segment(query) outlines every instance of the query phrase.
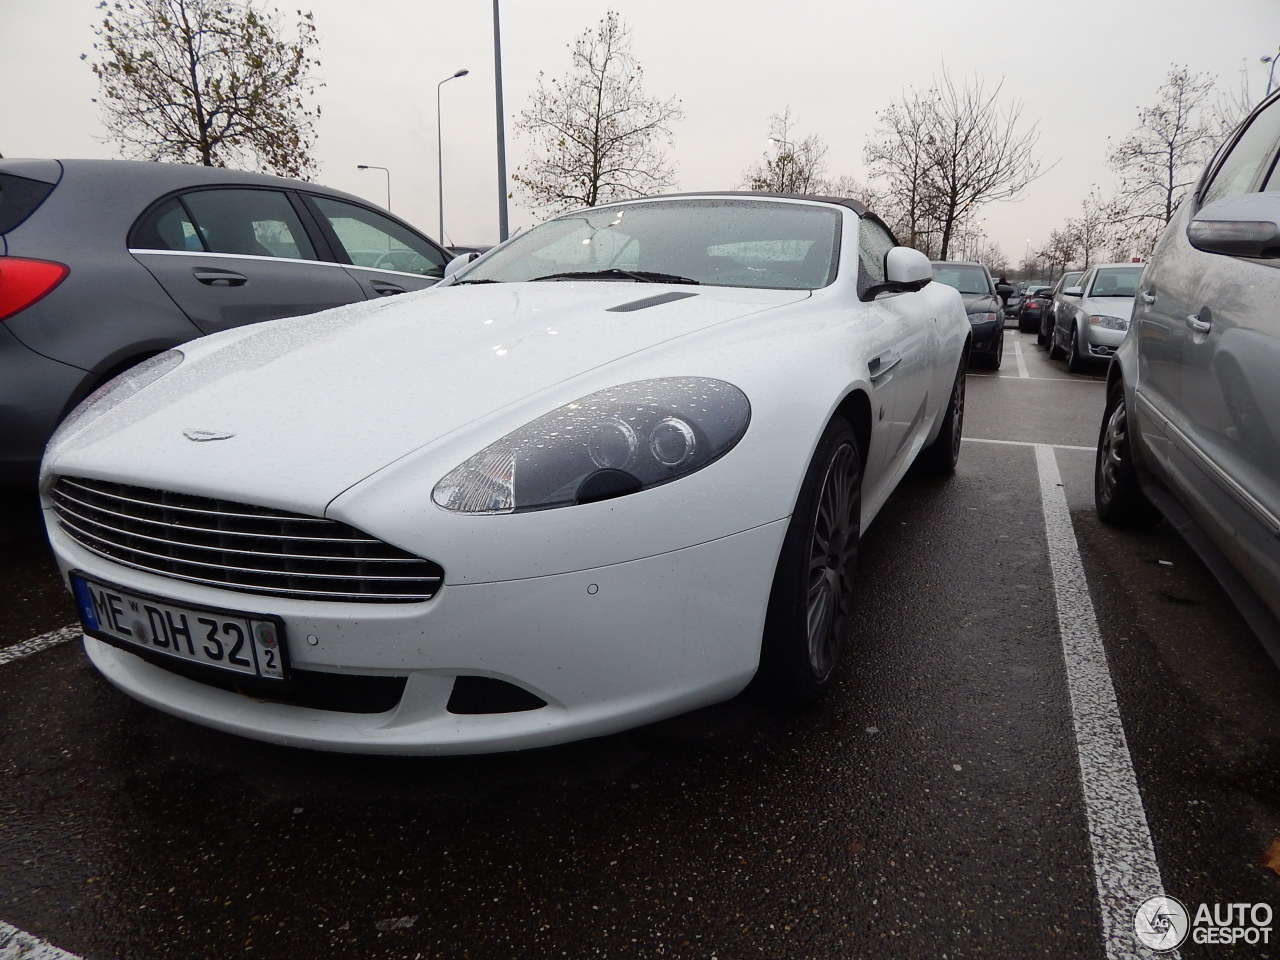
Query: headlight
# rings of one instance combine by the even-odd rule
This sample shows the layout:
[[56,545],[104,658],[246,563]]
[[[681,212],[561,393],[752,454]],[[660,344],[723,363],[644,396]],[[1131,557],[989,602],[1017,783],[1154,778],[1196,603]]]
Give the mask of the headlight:
[[997,321],[998,317],[995,312],[981,312],[979,313],[971,313],[967,315],[972,324]]
[[447,511],[474,514],[496,514],[536,510],[591,502],[629,494],[678,479],[703,468],[729,451],[743,437],[750,419],[750,405],[745,395],[731,384],[715,379],[684,377],[638,381],[594,393],[559,408],[510,433],[449,472],[433,489],[432,500]]
[[185,355],[178,349],[170,349],[131,368],[101,386],[87,397],[62,421],[47,445],[47,450],[51,450],[98,419],[119,404],[174,369],[183,362]]
[[1088,318],[1090,324],[1113,330],[1123,331],[1128,329],[1129,321],[1123,318],[1103,315],[1092,315]]

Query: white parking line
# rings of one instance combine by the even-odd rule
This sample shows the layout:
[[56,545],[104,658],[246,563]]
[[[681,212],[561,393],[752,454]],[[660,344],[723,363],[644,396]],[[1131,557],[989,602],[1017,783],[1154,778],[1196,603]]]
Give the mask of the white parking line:
[[83,960],[78,956],[59,949],[0,920],[0,960]]
[[1026,365],[1022,349],[1022,340],[1021,336],[1015,336],[1013,342],[1015,357],[1019,378],[1024,379],[1030,379],[1029,371]]
[[971,437],[963,437],[964,442],[969,442],[1016,446],[1031,447],[1047,446],[1056,450],[1064,450],[1083,451],[1095,454],[1097,448],[1090,446],[1055,444],[1046,445],[1028,441],[1022,441],[991,439]]
[[[35,637],[14,645],[0,649],[0,666],[22,658],[67,641],[80,637],[83,634],[79,625],[69,625],[57,630]],[[4,955],[0,954],[0,960],[3,960]]]
[[[1133,923],[1136,910],[1147,898],[1163,893],[1163,885],[1107,662],[1053,448],[1043,443],[1035,447],[1047,539],[1077,747],[1078,759],[1107,959],[1156,956],[1136,940]],[[1177,950],[1160,953],[1160,958],[1178,958]]]

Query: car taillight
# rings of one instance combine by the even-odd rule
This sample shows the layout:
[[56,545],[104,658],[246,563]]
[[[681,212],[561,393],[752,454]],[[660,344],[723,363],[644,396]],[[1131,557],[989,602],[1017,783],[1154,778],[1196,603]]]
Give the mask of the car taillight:
[[0,257],[0,323],[42,298],[55,288],[69,273],[69,268],[63,263],[13,257]]

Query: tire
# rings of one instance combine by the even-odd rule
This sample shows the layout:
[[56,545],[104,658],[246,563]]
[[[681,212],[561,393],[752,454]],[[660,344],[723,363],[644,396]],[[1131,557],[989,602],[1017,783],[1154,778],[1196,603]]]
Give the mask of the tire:
[[1078,326],[1073,324],[1067,361],[1068,372],[1079,373],[1084,371],[1086,363],[1080,349],[1080,335]]
[[1108,388],[1107,399],[1095,457],[1094,488],[1095,508],[1100,520],[1112,526],[1145,528],[1155,525],[1162,516],[1141,489],[1131,453],[1131,438],[1122,381],[1116,380]]
[[1042,315],[1037,332],[1037,345],[1041,347],[1047,347],[1049,343],[1049,332],[1051,328],[1048,325],[1048,317]]
[[1055,324],[1050,330],[1049,353],[1050,359],[1062,359],[1066,354],[1066,350],[1058,344],[1057,326]]
[[784,703],[802,704],[814,701],[831,682],[849,630],[860,527],[862,467],[857,438],[849,422],[837,416],[827,428],[809,466],[780,554],[768,605],[757,682],[768,698]]
[[918,462],[928,472],[944,476],[954,473],[958,460],[962,439],[967,367],[966,357],[962,356],[945,415],[938,435],[932,443],[921,452]]
[[999,370],[1001,366],[1003,354],[1003,331],[1002,329],[997,332],[996,349],[994,355],[988,358],[987,363],[988,368],[992,370]]

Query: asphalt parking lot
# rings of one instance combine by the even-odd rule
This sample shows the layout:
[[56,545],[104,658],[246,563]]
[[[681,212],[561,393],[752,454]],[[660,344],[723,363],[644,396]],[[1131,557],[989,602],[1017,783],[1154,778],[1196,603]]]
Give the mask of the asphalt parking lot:
[[[1280,875],[1261,861],[1280,833],[1280,674],[1197,559],[1166,524],[1138,534],[1104,528],[1092,513],[1092,456],[1104,399],[1101,376],[1070,376],[1026,335],[1007,330],[1003,369],[970,375],[965,444],[956,476],[946,482],[910,477],[863,538],[855,638],[833,695],[800,713],[766,706],[748,697],[624,734],[525,754],[455,759],[353,758],[291,750],[237,739],[161,715],[117,693],[90,669],[73,639],[74,609],[46,552],[32,502],[9,500],[0,528],[0,959],[304,957],[380,958],[900,958],[1153,956],[1131,934],[1141,901],[1161,889],[1190,907],[1280,906]],[[1232,943],[1187,940],[1183,958],[1280,956],[1254,908],[1249,923],[1200,925]]]

